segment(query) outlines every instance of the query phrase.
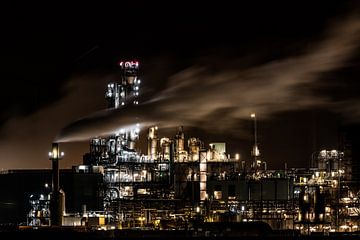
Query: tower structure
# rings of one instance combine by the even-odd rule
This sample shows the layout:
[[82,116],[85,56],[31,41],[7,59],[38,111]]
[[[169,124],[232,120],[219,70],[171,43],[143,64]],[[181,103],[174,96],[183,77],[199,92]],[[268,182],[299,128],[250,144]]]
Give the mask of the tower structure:
[[[147,156],[140,154],[136,147],[136,143],[139,137],[140,127],[138,123],[135,122],[129,127],[121,129],[106,138],[97,137],[92,139],[90,143],[90,152],[84,155],[84,164],[102,169],[104,178],[103,196],[104,208],[104,212],[110,216],[111,222],[124,224],[135,219],[143,219],[146,211],[143,202],[150,198],[152,204],[160,204],[164,207],[161,201],[168,198],[170,194],[169,184],[170,168],[170,158],[171,156],[169,148],[170,140],[162,142],[164,150],[162,157],[158,154],[159,142],[157,135],[157,127],[151,127],[149,130],[148,139],[149,143]],[[139,62],[135,61],[123,61],[119,63],[120,71],[120,81],[109,83],[106,88],[105,97],[108,102],[108,108],[116,109],[121,108],[127,105],[135,105],[140,104],[138,100],[141,80],[138,78]],[[155,206],[146,206],[150,209],[155,209]],[[150,221],[145,217],[145,222]],[[133,211],[136,207],[137,211]]]
[[63,157],[64,153],[60,151],[59,144],[57,143],[53,143],[51,152],[49,152],[49,157],[52,162],[52,191],[50,201],[50,224],[53,226],[62,226],[63,224],[63,218],[65,211],[65,196],[64,192],[60,189],[59,180],[59,161]]
[[138,78],[139,61],[121,61],[119,64],[121,72],[121,82],[110,83],[107,85],[107,89],[105,95],[108,102],[108,108],[118,108],[125,105],[130,103],[135,104],[139,104],[138,100],[140,84],[142,82]]
[[[128,182],[132,182],[136,171],[123,164],[128,163],[140,162],[140,156],[136,149],[136,141],[140,133],[139,124],[135,123],[127,129],[120,129],[112,135],[106,138],[101,138],[97,137],[92,139],[90,143],[90,152],[84,155],[84,164],[89,165],[102,167],[104,176],[104,211],[116,215],[119,211],[119,200],[123,198],[130,198],[134,195],[132,187],[121,183]],[[116,82],[112,82],[108,84],[105,93],[105,97],[108,102],[108,108],[118,109],[126,105],[137,105],[141,81],[138,77],[139,61],[122,61],[119,63],[120,71],[120,81]]]
[[251,154],[253,158],[253,162],[252,162],[251,166],[253,170],[257,171],[261,165],[262,161],[261,163],[260,156],[260,152],[258,147],[257,134],[257,127],[256,114],[252,112],[251,117],[253,119],[253,123],[254,139],[254,143]]

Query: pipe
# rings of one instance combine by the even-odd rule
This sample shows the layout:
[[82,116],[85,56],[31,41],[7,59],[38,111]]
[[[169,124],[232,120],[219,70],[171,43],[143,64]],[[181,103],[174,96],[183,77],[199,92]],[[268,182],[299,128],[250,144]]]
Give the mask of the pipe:
[[170,151],[169,168],[169,184],[174,188],[175,188],[174,184],[175,180],[174,169],[174,156],[175,150],[174,141],[171,141],[170,146]]

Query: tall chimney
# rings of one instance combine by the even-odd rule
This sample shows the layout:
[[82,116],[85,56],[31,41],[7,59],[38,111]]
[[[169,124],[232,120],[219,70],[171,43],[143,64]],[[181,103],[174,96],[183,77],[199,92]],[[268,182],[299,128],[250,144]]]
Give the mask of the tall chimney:
[[64,155],[63,152],[60,152],[59,144],[57,143],[53,143],[52,146],[52,150],[53,151],[49,152],[49,157],[52,162],[52,190],[50,204],[50,215],[51,225],[54,226],[62,226],[63,222],[63,217],[65,210],[65,197],[64,192],[60,189],[59,182],[59,161],[62,157]]

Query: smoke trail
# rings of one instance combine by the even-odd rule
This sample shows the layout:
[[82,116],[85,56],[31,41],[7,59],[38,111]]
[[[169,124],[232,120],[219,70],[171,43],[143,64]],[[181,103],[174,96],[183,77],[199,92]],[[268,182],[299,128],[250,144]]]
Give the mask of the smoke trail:
[[[248,119],[250,113],[255,112],[264,117],[270,117],[274,114],[282,111],[299,110],[320,107],[330,108],[335,105],[329,96],[312,94],[322,74],[336,70],[344,66],[358,48],[360,40],[360,18],[354,17],[346,20],[337,25],[331,27],[331,29],[322,40],[307,48],[302,55],[289,57],[278,61],[269,62],[263,65],[251,67],[246,70],[228,69],[214,72],[209,66],[197,66],[191,67],[170,77],[165,89],[146,102],[137,106],[128,106],[122,109],[104,110],[77,121],[64,128],[57,137],[57,141],[70,141],[87,139],[96,136],[107,135],[121,128],[127,127],[137,122],[141,123],[144,128],[154,124],[164,127],[183,125],[195,126],[206,129],[210,128],[219,131],[232,130],[241,123],[241,119]],[[339,105],[335,110],[341,111]]]

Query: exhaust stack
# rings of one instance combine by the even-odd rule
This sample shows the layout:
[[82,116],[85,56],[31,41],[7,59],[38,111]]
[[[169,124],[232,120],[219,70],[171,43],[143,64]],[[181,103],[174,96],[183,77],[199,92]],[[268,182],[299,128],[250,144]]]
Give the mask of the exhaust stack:
[[49,158],[52,162],[52,190],[50,204],[50,214],[51,226],[62,226],[63,222],[63,217],[65,210],[65,196],[64,192],[60,189],[59,182],[59,161],[63,157],[64,153],[60,151],[59,144],[57,143],[53,143],[52,146],[52,150],[49,154]]

